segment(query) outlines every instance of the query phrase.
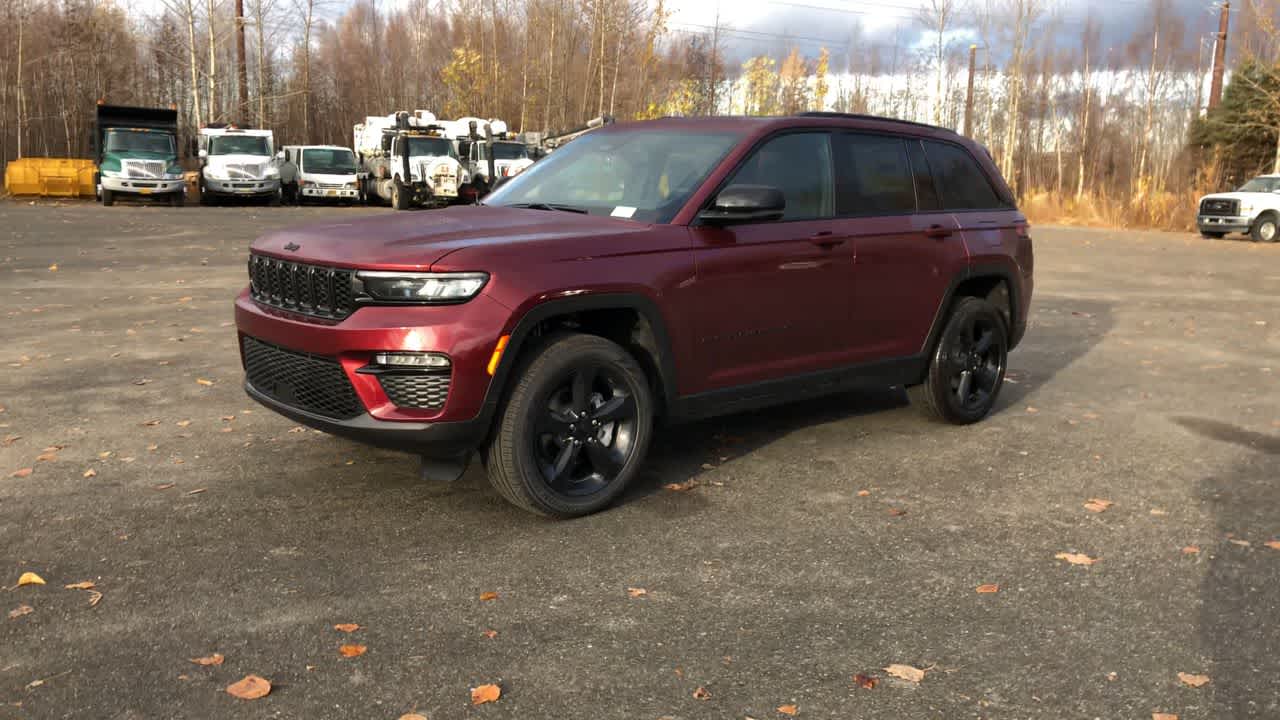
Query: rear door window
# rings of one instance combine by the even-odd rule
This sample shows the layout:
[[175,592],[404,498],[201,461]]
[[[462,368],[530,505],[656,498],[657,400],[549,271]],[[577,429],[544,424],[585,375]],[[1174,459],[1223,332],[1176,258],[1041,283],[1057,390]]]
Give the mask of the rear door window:
[[911,168],[903,138],[866,134],[841,134],[834,135],[836,171],[836,213],[843,216],[889,215],[910,213],[916,211],[916,197]]
[[941,201],[938,195],[933,176],[920,141],[910,138],[906,143],[912,171],[914,178],[919,212],[934,212],[941,209]]
[[824,132],[806,132],[781,135],[765,141],[738,169],[728,185],[768,185],[776,188],[784,194],[786,204],[782,220],[798,220],[831,217],[833,208],[832,157],[828,134]]
[[944,142],[924,141],[925,152],[937,186],[944,210],[981,210],[1000,209],[1005,207],[986,175],[970,154],[961,147]]

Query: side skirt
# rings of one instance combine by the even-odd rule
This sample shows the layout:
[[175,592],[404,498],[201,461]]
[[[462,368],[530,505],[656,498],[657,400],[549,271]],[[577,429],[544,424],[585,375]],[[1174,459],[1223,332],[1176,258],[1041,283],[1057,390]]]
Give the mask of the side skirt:
[[875,389],[920,384],[928,366],[928,357],[922,354],[905,357],[860,364],[746,385],[715,390],[678,398],[672,404],[668,418],[675,423],[729,414],[859,389]]

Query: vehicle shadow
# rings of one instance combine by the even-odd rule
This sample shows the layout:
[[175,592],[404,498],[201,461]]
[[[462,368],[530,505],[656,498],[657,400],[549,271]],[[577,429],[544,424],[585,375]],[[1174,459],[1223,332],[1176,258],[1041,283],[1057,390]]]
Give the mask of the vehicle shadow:
[[[631,502],[652,495],[670,483],[698,482],[698,475],[730,459],[743,456],[797,431],[847,419],[897,409],[910,404],[902,387],[862,390],[690,423],[659,427],[650,446],[647,465],[618,503]],[[1095,347],[1113,327],[1112,307],[1106,302],[1053,296],[1035,304],[1032,323],[1022,344],[1011,354],[1009,375],[993,412],[998,413],[1023,402],[1025,398]]]
[[1196,704],[1209,708],[1204,716],[1221,719],[1280,717],[1280,667],[1274,651],[1280,644],[1280,626],[1273,621],[1280,609],[1280,551],[1263,543],[1275,541],[1280,531],[1275,519],[1280,516],[1280,486],[1274,480],[1280,476],[1280,437],[1263,435],[1214,421],[1180,418],[1174,421],[1196,434],[1253,448],[1233,468],[1198,481],[1199,500],[1212,519],[1213,542],[1211,548],[1201,548],[1201,555],[1207,555],[1208,566],[1201,579],[1197,628],[1197,645],[1206,667],[1195,671],[1211,676],[1208,701]]

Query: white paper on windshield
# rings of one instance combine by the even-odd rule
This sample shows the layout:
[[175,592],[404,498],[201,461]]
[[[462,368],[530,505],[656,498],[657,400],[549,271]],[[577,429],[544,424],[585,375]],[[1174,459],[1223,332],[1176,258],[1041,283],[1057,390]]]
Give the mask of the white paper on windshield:
[[611,217],[628,218],[632,218],[637,209],[636,207],[624,206],[616,206],[611,213]]

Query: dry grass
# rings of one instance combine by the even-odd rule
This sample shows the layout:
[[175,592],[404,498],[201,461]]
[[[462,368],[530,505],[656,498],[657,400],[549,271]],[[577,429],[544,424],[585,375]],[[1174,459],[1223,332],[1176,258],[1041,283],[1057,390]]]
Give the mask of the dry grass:
[[1023,195],[1019,206],[1033,223],[1153,229],[1184,231],[1194,230],[1198,197],[1208,192],[1199,190],[1139,192],[1130,197],[1101,194],[1087,194],[1078,199],[1073,194],[1065,197],[1046,190],[1034,190]]

